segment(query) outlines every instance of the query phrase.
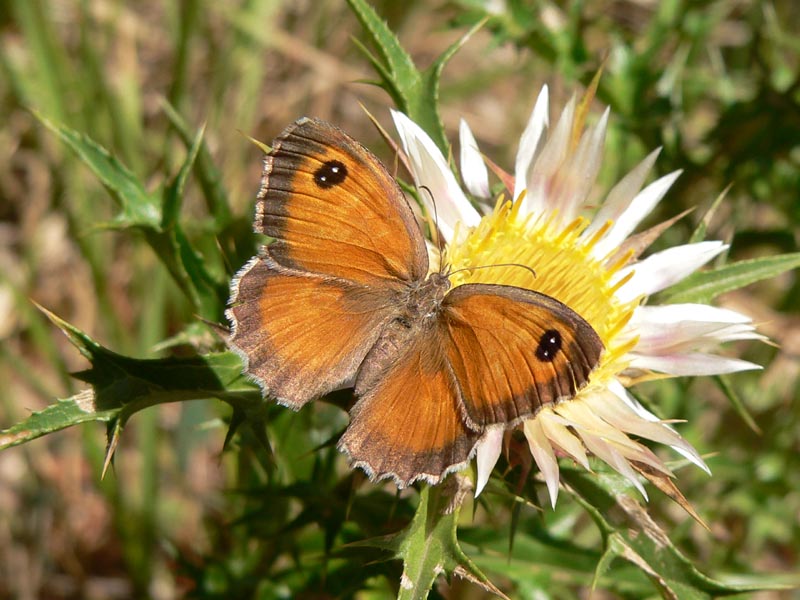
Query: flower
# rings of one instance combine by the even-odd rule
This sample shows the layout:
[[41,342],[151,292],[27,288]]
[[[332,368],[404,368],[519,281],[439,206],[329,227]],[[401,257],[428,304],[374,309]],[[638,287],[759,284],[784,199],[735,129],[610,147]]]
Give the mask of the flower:
[[[589,470],[589,454],[601,459],[626,478],[647,498],[639,473],[667,477],[673,475],[659,456],[631,436],[666,444],[710,475],[709,469],[696,450],[668,424],[643,407],[626,389],[635,382],[654,377],[719,374],[761,367],[752,363],[712,353],[724,341],[762,338],[749,317],[733,311],[700,304],[647,305],[648,297],[677,283],[726,250],[727,246],[718,240],[690,243],[638,258],[665,226],[632,237],[637,226],[657,205],[681,172],[672,172],[641,188],[658,155],[657,149],[617,183],[595,209],[588,203],[601,165],[609,110],[605,111],[594,126],[584,126],[591,93],[579,104],[573,96],[553,128],[549,125],[548,88],[543,87],[520,140],[513,177],[500,173],[513,198],[500,197],[494,205],[481,204],[490,201],[488,169],[466,122],[460,126],[460,160],[463,185],[485,210],[483,214],[471,203],[436,145],[420,127],[399,111],[392,114],[417,187],[430,191],[419,195],[431,215],[436,212],[438,228],[447,243],[442,252],[431,244],[431,265],[448,264],[453,286],[469,282],[500,283],[533,289],[562,301],[589,322],[603,341],[605,350],[589,381],[573,398],[545,407],[520,425],[555,506],[559,487],[558,456],[568,456]],[[506,432],[502,426],[487,429],[478,445],[476,496],[483,489],[500,454]],[[521,264],[535,269],[535,281],[526,270],[512,267]],[[485,265],[499,265],[490,269],[467,269]]]

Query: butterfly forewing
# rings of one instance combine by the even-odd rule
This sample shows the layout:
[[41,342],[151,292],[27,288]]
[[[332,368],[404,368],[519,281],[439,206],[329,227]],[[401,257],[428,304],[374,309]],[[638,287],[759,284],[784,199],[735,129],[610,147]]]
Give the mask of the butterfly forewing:
[[535,414],[541,407],[572,397],[588,380],[590,372],[596,367],[603,348],[602,343],[593,328],[573,310],[553,298],[536,292],[509,286],[481,284],[467,284],[454,288],[445,298],[441,315],[444,334],[447,338],[446,352],[460,387],[467,420],[471,426],[482,428],[494,424],[512,424]]
[[339,129],[320,120],[302,119],[285,130],[274,143],[273,150],[266,158],[263,181],[257,204],[255,229],[277,239],[270,247],[270,253],[278,263],[289,268],[332,276],[363,284],[383,286],[423,279],[427,273],[428,261],[423,238],[408,204],[399,187],[375,156]]

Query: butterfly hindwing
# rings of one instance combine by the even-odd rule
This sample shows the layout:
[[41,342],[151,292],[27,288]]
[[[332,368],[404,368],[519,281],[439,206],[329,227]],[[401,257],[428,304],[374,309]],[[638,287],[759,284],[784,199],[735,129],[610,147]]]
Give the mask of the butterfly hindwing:
[[351,421],[338,446],[350,457],[354,465],[362,468],[374,479],[393,478],[399,487],[404,487],[419,479],[435,484],[448,473],[464,466],[473,453],[480,435],[466,426],[461,416],[460,393],[439,337],[421,331],[398,342],[392,331],[388,331],[368,356],[356,383],[356,393],[360,399],[351,411]]
[[251,259],[234,280],[228,315],[233,324],[233,334],[228,343],[247,360],[247,371],[271,397],[295,409],[352,381],[366,354],[374,344],[384,326],[396,313],[396,302],[389,291],[370,291],[347,281],[284,269],[275,263],[268,255]]
[[573,310],[552,297],[528,290],[509,286],[482,284],[465,284],[451,290],[444,299],[441,317],[447,337],[446,352],[461,389],[466,421],[479,429],[495,424],[511,425],[535,414],[541,407],[572,397],[588,380],[590,373],[598,363],[603,345],[593,328]]

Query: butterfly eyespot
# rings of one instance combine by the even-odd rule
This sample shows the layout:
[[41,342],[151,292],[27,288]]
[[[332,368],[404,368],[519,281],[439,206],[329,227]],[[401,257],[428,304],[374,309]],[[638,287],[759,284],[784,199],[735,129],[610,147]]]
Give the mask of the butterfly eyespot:
[[543,362],[549,362],[555,359],[556,355],[562,346],[562,338],[560,333],[557,330],[551,329],[545,332],[541,337],[537,348],[535,354],[538,359]]
[[340,184],[345,180],[348,175],[348,171],[345,165],[341,162],[337,160],[331,160],[326,162],[314,172],[314,181],[320,188],[327,189]]

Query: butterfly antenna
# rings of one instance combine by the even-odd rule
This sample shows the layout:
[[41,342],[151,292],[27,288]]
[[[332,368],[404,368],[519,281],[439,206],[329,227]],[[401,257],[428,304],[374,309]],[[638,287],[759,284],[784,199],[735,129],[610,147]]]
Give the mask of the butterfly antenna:
[[537,277],[535,270],[529,266],[517,263],[497,263],[497,264],[466,267],[453,271],[448,275],[452,275],[460,272],[467,271],[497,267],[514,267],[521,268],[527,271],[535,278]]
[[433,194],[429,187],[422,184],[418,189],[426,191],[429,196],[433,205],[434,219],[432,235],[435,237],[435,242],[441,258],[443,254],[444,249],[442,245],[440,231],[438,225],[438,215],[436,202]]

